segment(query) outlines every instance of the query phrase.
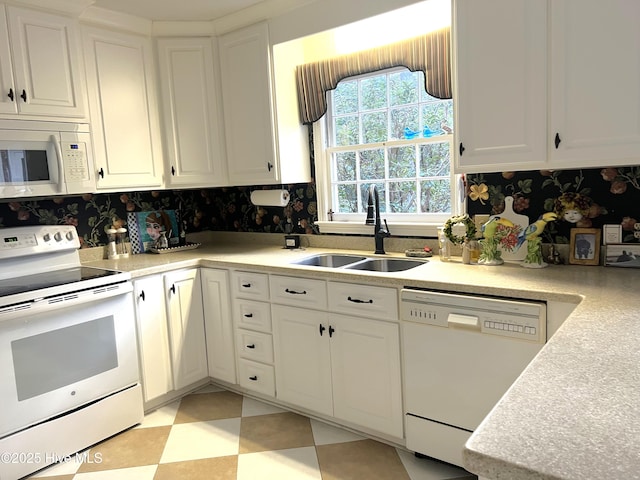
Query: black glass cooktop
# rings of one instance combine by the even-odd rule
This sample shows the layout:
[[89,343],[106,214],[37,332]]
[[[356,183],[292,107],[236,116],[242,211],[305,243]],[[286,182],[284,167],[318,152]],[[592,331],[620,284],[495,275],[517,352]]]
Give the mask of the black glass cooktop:
[[118,274],[121,272],[89,267],[77,267],[73,268],[36,274],[2,280],[0,280],[0,297],[4,297],[16,294],[24,293],[62,285],[69,285],[72,291],[74,287],[73,284],[84,281]]

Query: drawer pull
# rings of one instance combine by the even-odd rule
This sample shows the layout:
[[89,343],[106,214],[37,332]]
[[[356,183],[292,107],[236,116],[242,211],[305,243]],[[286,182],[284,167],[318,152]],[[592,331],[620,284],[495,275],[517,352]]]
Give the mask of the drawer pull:
[[247,314],[244,314],[244,317],[248,318],[252,318],[253,316],[253,314],[251,313]]
[[350,296],[346,299],[348,299],[348,301],[355,303],[364,303],[373,304],[373,299],[370,299],[367,301],[355,298],[353,298]]
[[250,376],[249,379],[253,381],[257,381],[258,379],[258,377],[256,376]]
[[254,349],[255,349],[255,344],[250,344],[245,346],[247,347],[245,348]]
[[295,295],[305,295],[308,293],[305,291],[299,291],[291,290],[287,288],[285,290],[286,294],[287,293]]
[[249,283],[245,283],[247,284],[242,284],[242,287],[245,288],[250,288],[251,286],[251,284]]

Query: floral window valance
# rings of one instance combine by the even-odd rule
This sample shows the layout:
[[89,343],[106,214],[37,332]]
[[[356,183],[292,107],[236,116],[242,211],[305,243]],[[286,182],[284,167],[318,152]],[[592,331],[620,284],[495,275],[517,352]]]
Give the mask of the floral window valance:
[[451,98],[450,28],[448,27],[429,34],[377,48],[298,66],[296,70],[296,77],[299,109],[302,123],[309,124],[315,122],[325,114],[327,109],[326,92],[335,89],[340,80],[352,76],[376,71],[391,67],[404,66],[413,71],[423,71],[425,76],[425,88],[428,94],[437,98]]

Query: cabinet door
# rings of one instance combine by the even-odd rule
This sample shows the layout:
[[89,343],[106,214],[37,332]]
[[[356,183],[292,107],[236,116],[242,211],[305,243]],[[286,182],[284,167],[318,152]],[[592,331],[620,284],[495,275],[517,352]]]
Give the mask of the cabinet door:
[[13,114],[17,113],[16,91],[13,78],[13,71],[12,67],[9,37],[6,14],[4,5],[0,5],[0,113],[8,113]]
[[164,290],[166,295],[173,369],[173,373],[175,389],[183,388],[208,376],[208,370],[202,297],[198,268],[168,273],[164,275]]
[[134,287],[136,318],[140,367],[142,378],[142,384],[145,403],[174,389],[173,388],[168,328],[162,275],[158,275],[135,280],[133,283]]
[[277,183],[279,175],[276,163],[274,121],[272,112],[271,61],[267,23],[261,23],[220,36],[219,42],[225,133],[229,180],[231,185],[248,185]]
[[455,136],[456,140],[455,168],[457,172],[495,171],[544,167],[546,162],[547,114],[547,51],[546,2],[538,0],[455,0],[453,14],[454,61],[453,68]]
[[327,415],[333,415],[328,322],[326,313],[298,308],[273,305],[272,311],[274,350],[276,377],[276,396],[281,400]]
[[97,189],[107,189],[149,187],[160,186],[162,182],[162,167],[161,146],[154,85],[151,43],[148,38],[105,30],[86,27],[84,31],[85,57],[90,104],[90,112],[97,170]]
[[[602,2],[594,0],[554,0],[551,4],[551,65],[550,138],[549,145],[550,159],[554,167],[574,168],[578,167],[628,164],[637,165],[640,151],[640,30],[637,23],[640,18],[640,2],[617,0]],[[554,142],[557,133],[559,142],[557,149]]]
[[203,302],[209,376],[234,384],[236,383],[236,370],[235,365],[233,320],[230,301],[229,286],[229,275],[226,270],[208,269],[202,268],[201,273],[201,278]]
[[167,185],[175,186],[207,187],[226,184],[226,161],[224,154],[221,119],[222,113],[219,103],[219,85],[214,60],[214,38],[196,38],[161,39],[157,41],[164,130],[167,174]]
[[34,115],[68,117],[85,117],[83,85],[81,77],[77,29],[75,21],[67,17],[8,6],[7,13],[13,58],[15,82],[14,89],[19,113]]
[[330,340],[333,384],[334,412],[335,417],[399,438],[403,438],[403,421],[399,340],[399,328],[398,324],[332,314],[330,321],[334,330]]

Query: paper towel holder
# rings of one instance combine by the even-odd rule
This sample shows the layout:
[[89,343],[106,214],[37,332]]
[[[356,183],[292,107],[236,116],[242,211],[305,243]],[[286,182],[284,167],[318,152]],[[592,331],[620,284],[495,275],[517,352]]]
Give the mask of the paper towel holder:
[[250,199],[252,204],[256,206],[284,206],[288,205],[290,197],[288,190],[284,189],[272,189],[270,190],[255,190],[250,193]]

